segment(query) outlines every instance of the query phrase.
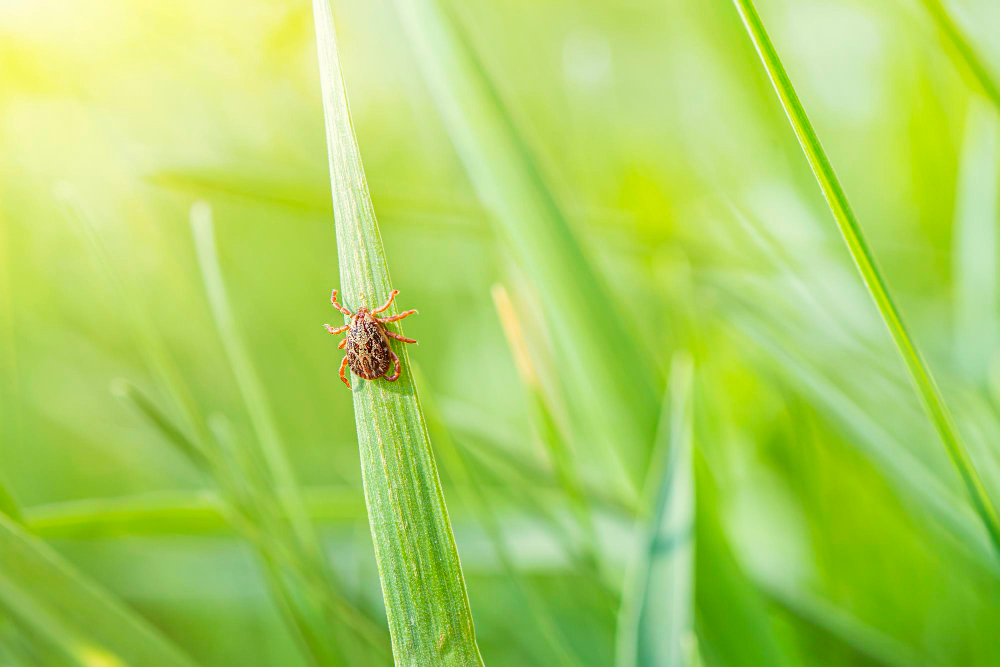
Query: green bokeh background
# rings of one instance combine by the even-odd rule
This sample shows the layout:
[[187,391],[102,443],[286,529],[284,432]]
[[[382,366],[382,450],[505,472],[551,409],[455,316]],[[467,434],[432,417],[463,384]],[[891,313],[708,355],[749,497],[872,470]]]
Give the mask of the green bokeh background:
[[[469,0],[457,13],[542,167],[585,250],[651,357],[621,349],[621,375],[652,365],[663,389],[673,352],[690,348],[696,364],[695,438],[699,484],[696,636],[704,664],[741,664],[739,646],[763,640],[727,613],[735,595],[752,599],[788,664],[843,665],[894,664],[993,665],[999,663],[1000,568],[975,559],[898,487],[864,444],[885,435],[940,479],[960,513],[972,516],[957,478],[930,427],[729,1],[590,2]],[[207,482],[108,390],[112,379],[124,376],[159,399],[115,292],[55,193],[70,189],[85,206],[118,265],[144,301],[205,412],[228,416],[238,434],[250,436],[250,425],[207,306],[188,224],[188,208],[199,198],[211,203],[229,296],[303,487],[347,498],[317,519],[332,565],[357,603],[377,610],[382,603],[364,508],[351,400],[336,376],[341,354],[320,325],[334,319],[327,297],[338,276],[311,8],[307,2],[2,1],[0,13],[0,475],[26,513],[52,503],[203,489]],[[400,305],[421,310],[405,324],[424,385],[499,516],[523,582],[536,591],[583,665],[612,665],[616,608],[633,528],[629,515],[595,505],[610,584],[575,566],[561,533],[522,497],[526,481],[487,462],[498,452],[533,469],[551,465],[533,437],[526,397],[489,291],[502,282],[517,304],[541,375],[555,377],[538,292],[477,198],[416,68],[392,2],[333,2],[352,114]],[[759,9],[873,246],[895,296],[940,383],[991,496],[1000,501],[1000,388],[996,288],[997,118],[957,68],[925,9],[915,0],[760,0]],[[93,528],[50,544],[206,665],[304,664],[243,542],[225,530],[147,528],[124,533]],[[550,664],[548,650],[499,567],[488,540],[445,476],[444,483],[483,656],[488,665]],[[1000,63],[1000,6],[988,0],[955,0],[954,9],[987,62]],[[595,494],[610,484],[585,442],[573,442],[580,469]],[[730,552],[750,585],[745,590],[714,574]],[[721,527],[727,547],[699,549],[704,525]],[[15,624],[0,634],[0,645],[21,632]],[[966,273],[985,256],[986,272]]]

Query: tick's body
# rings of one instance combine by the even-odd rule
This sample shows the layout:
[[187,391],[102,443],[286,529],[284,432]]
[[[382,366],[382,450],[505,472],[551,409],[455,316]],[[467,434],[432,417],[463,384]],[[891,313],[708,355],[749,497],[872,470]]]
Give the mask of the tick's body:
[[352,313],[337,301],[337,290],[332,290],[331,303],[339,310],[350,318],[350,322],[336,329],[327,323],[326,328],[332,335],[347,331],[347,336],[339,346],[340,350],[346,348],[346,354],[340,366],[340,378],[350,388],[350,382],[345,376],[345,371],[348,366],[355,374],[364,379],[372,380],[383,377],[388,381],[396,381],[400,375],[401,369],[400,360],[390,347],[389,337],[408,343],[418,342],[387,330],[384,323],[400,320],[418,311],[410,310],[395,316],[380,318],[375,315],[388,309],[399,290],[394,290],[385,304],[373,311],[369,311],[364,307],[359,308],[357,313]]

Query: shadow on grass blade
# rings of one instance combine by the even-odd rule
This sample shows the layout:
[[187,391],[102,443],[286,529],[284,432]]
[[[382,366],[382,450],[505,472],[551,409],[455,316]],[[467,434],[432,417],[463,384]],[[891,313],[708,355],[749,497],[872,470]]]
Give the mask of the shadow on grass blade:
[[[393,340],[392,346],[402,362],[402,373],[396,382],[354,380],[352,393],[366,501],[396,665],[418,667],[437,665],[482,665],[464,580],[426,425],[410,369],[407,349]],[[393,286],[367,186],[344,87],[332,13],[327,0],[313,1],[340,273],[340,289],[344,303],[353,310],[363,305],[371,308],[387,299]],[[340,358],[331,338],[331,363]],[[400,332],[399,323],[388,325]]]

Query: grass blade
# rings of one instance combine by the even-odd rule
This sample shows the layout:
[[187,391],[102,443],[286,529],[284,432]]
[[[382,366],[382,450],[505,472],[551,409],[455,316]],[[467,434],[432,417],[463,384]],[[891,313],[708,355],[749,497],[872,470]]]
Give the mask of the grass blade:
[[[214,491],[170,491],[114,498],[98,498],[56,502],[23,508],[24,522],[32,534],[45,538],[92,539],[102,537],[163,535],[215,535],[232,534],[233,526],[226,507],[226,500]],[[302,490],[302,500],[311,521],[348,523],[365,519],[365,507],[354,489],[338,487],[315,487]]]
[[[15,332],[14,328],[13,295],[12,284],[9,278],[10,264],[8,260],[9,226],[5,218],[0,213],[0,320],[3,324],[0,334],[0,340],[3,344],[3,358],[0,358],[0,371],[5,377],[13,379],[18,378]],[[14,429],[7,425],[15,423],[15,411],[20,408],[14,399],[18,392],[13,391],[9,401],[3,400],[4,409],[0,409],[0,442],[9,442],[15,438]],[[0,476],[0,513],[5,514],[15,521],[20,522],[21,518],[19,508],[14,496]],[[8,388],[0,384],[0,400],[4,399]]]
[[692,362],[687,353],[678,353],[672,364],[668,405],[664,407],[655,453],[659,464],[652,466],[648,489],[650,513],[645,522],[644,532],[627,577],[619,617],[616,641],[617,667],[648,665],[667,667],[683,667],[686,663],[685,644],[693,632],[694,549],[693,538],[695,510],[691,406]]
[[306,514],[294,475],[262,384],[249,357],[230,307],[217,254],[210,206],[205,202],[197,202],[191,208],[191,223],[199,264],[214,320],[259,442],[269,472],[277,486],[277,495],[283,513],[290,521],[298,539],[305,548],[310,558],[322,571],[322,557],[318,539]]
[[842,642],[867,660],[890,667],[914,667],[928,664],[928,659],[912,647],[880,631],[826,600],[803,591],[757,578],[755,583],[769,597],[803,622],[822,630]]
[[[695,594],[698,620],[698,638],[708,664],[754,667],[762,666],[789,667],[797,662],[785,654],[785,648],[774,628],[766,603],[737,560],[724,532],[717,491],[704,457],[699,449],[694,452],[696,483],[696,506],[695,539],[697,544],[695,569],[697,578]],[[700,426],[707,417],[703,415],[699,420]],[[718,418],[712,411],[711,417]]]
[[993,356],[1000,325],[997,314],[998,298],[997,292],[998,268],[997,245],[998,183],[1000,179],[1000,131],[996,111],[975,99],[968,113],[956,192],[953,252],[954,281],[955,335],[954,346],[956,361],[966,376],[981,385],[985,383],[987,371]]
[[21,511],[18,504],[11,493],[0,478],[0,514],[4,514],[16,522],[23,523],[23,519]]
[[567,373],[581,428],[588,435],[580,441],[597,440],[596,456],[608,457],[613,481],[632,497],[643,478],[658,413],[658,379],[652,363],[638,363],[631,368],[627,380],[622,379],[621,350],[632,350],[637,358],[648,359],[620,316],[615,302],[589,262],[540,167],[473,48],[447,2],[432,0],[397,0],[397,5],[418,63],[454,145],[479,196],[541,294],[561,368]]
[[734,0],[735,5],[792,126],[863,280],[877,307],[910,374],[929,417],[963,482],[975,508],[988,532],[995,550],[1000,551],[1000,520],[970,457],[960,439],[957,428],[938,387],[909,333],[891,296],[858,221],[813,128],[757,12],[751,0]]
[[524,337],[517,312],[505,288],[497,283],[492,290],[494,305],[515,361],[515,365],[528,399],[528,405],[537,437],[548,452],[550,460],[596,567],[601,571],[603,561],[593,520],[584,495],[583,484],[570,450],[552,411],[531,359]]
[[221,491],[227,516],[237,530],[252,544],[277,604],[283,610],[291,632],[300,642],[304,655],[318,665],[343,664],[355,642],[357,634],[377,651],[380,647],[378,638],[372,634],[372,622],[360,611],[347,604],[337,593],[325,572],[310,555],[310,548],[284,527],[288,517],[278,508],[272,484],[256,463],[255,453],[246,447],[223,447],[213,432],[177,365],[130,284],[120,274],[114,261],[90,220],[68,186],[62,186],[58,193],[86,235],[99,261],[116,288],[138,346],[151,371],[174,404],[182,426],[175,426],[165,414],[137,392],[125,392],[125,398],[164,435],[167,440],[212,477]]
[[[553,664],[553,660],[562,665],[572,666],[580,663],[546,609],[544,602],[532,588],[517,572],[513,555],[504,537],[501,522],[485,493],[469,468],[451,437],[431,394],[427,392],[424,407],[430,429],[434,434],[446,478],[456,483],[461,492],[461,503],[467,510],[471,511],[488,536],[495,555],[510,585],[518,594],[540,635],[548,644],[554,657],[545,660],[546,664]],[[417,386],[428,386],[419,366],[414,366],[413,372]]]
[[[366,500],[396,665],[482,665],[464,580],[425,421],[410,371],[407,350],[393,341],[393,346],[402,361],[402,374],[396,382],[353,380],[358,386],[352,391]],[[340,289],[347,307],[375,306],[387,298],[392,288],[388,266],[369,194],[350,115],[341,69],[332,14],[327,0],[313,0],[340,273]]]
[[1000,573],[988,535],[964,501],[953,493],[925,464],[867,413],[854,399],[819,372],[788,351],[795,347],[785,340],[768,335],[765,328],[750,317],[737,319],[738,327],[762,348],[797,387],[812,399],[815,405],[837,422],[852,436],[847,440],[873,463],[899,494],[933,517],[980,563],[994,573]]
[[74,569],[44,543],[28,534],[6,516],[0,516],[0,606],[33,632],[59,647],[82,665],[155,665],[165,667],[192,667],[194,663],[144,620]]
[[976,50],[940,0],[921,0],[941,32],[945,37],[952,48],[955,57],[960,67],[965,69],[979,88],[995,107],[1000,112],[1000,86],[995,79]]
[[170,444],[196,468],[207,473],[211,473],[211,463],[206,453],[180,430],[160,409],[150,397],[132,383],[123,378],[115,378],[111,384],[111,391],[113,395],[130,407],[157,430],[166,440]]

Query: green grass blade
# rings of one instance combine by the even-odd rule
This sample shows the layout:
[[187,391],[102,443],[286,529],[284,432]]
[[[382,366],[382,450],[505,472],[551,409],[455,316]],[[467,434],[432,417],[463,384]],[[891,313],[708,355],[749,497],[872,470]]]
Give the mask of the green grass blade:
[[960,67],[967,71],[977,86],[996,108],[1000,112],[1000,86],[976,50],[940,0],[921,0],[951,47]]
[[276,492],[282,509],[294,528],[297,538],[305,548],[310,558],[321,563],[322,557],[318,539],[306,514],[295,477],[262,384],[250,359],[230,306],[218,259],[210,207],[206,202],[198,202],[191,208],[191,223],[200,269],[213,316],[225,350],[262,450],[269,472],[277,486]]
[[511,241],[516,257],[539,291],[557,347],[555,352],[571,386],[581,433],[587,432],[586,442],[596,439],[594,454],[608,458],[611,480],[632,496],[642,481],[658,414],[658,379],[653,362],[631,364],[627,379],[622,378],[622,350],[639,359],[648,358],[629,330],[612,296],[596,273],[574,235],[565,214],[525,140],[447,2],[432,0],[398,0],[397,5],[417,61],[445,126],[479,196],[497,224],[501,234]]
[[866,659],[888,667],[914,667],[928,664],[928,659],[920,654],[918,650],[880,631],[824,599],[790,587],[759,580],[754,582],[774,601],[782,606],[791,614],[803,622],[820,629],[839,640]]
[[57,645],[83,665],[155,665],[165,667],[191,667],[194,663],[138,615],[74,569],[39,539],[32,537],[7,517],[0,515],[0,606],[34,632]]
[[694,632],[694,545],[695,495],[692,450],[693,444],[691,409],[692,361],[687,353],[678,353],[672,363],[668,399],[664,407],[647,491],[649,514],[646,518],[642,537],[627,576],[619,615],[616,642],[616,667],[646,666],[683,667],[686,663],[685,646]]
[[[516,591],[539,634],[548,643],[554,657],[546,660],[546,664],[553,664],[553,658],[557,663],[571,667],[580,662],[565,638],[555,625],[545,606],[534,589],[517,573],[513,555],[505,540],[500,520],[494,511],[484,491],[473,476],[447,429],[430,392],[425,392],[424,410],[431,431],[434,435],[440,457],[442,470],[446,478],[456,483],[461,492],[460,503],[472,513],[487,534],[494,552],[511,587]],[[427,387],[426,379],[416,364],[412,370],[417,386]]]
[[0,514],[4,514],[16,522],[23,523],[22,514],[20,508],[13,495],[0,478]]
[[851,255],[904,361],[932,423],[963,482],[976,510],[989,533],[995,549],[1000,551],[1000,520],[975,467],[960,438],[957,428],[940,391],[909,333],[895,304],[843,189],[767,34],[763,24],[751,0],[733,0],[764,66],[837,223]]
[[899,493],[935,519],[981,564],[995,574],[1000,572],[988,535],[967,504],[957,496],[903,444],[864,411],[856,401],[827,378],[789,351],[795,346],[786,340],[777,340],[767,334],[762,326],[748,317],[738,321],[741,330],[765,350],[776,364],[792,381],[793,386],[805,393],[819,409],[844,426],[850,443],[870,461]]
[[[758,667],[762,665],[788,667],[797,663],[786,654],[786,648],[776,632],[765,601],[741,567],[734,554],[723,529],[718,494],[701,449],[694,450],[696,485],[696,506],[695,539],[697,546],[695,557],[696,584],[695,589],[699,644],[706,655],[706,663],[739,667]],[[698,418],[699,426],[706,418],[718,418],[714,411]]]
[[997,254],[998,186],[1000,175],[1000,129],[996,110],[975,99],[968,112],[956,192],[953,251],[954,326],[955,330],[954,350],[957,364],[967,377],[980,385],[985,384],[1000,332],[1000,320],[997,315],[998,301],[998,258]]
[[[171,491],[112,498],[101,498],[64,501],[23,508],[24,521],[33,534],[46,538],[90,539],[104,537],[164,535],[217,535],[232,534],[233,530],[225,505],[226,501],[215,491]],[[349,523],[366,518],[364,505],[354,489],[338,487],[315,487],[301,490],[306,511],[312,521]]]
[[[8,258],[9,228],[7,221],[0,211],[0,322],[3,326],[0,330],[0,341],[3,345],[2,354],[0,358],[0,374],[13,380],[18,377],[13,305],[13,293],[11,281],[9,277],[10,265]],[[7,387],[0,383],[0,443],[9,445],[14,438],[14,429],[9,425],[15,422],[15,412],[18,408],[15,398],[19,392],[13,391],[8,401],[6,395]],[[20,511],[14,495],[0,476],[0,513],[4,514],[16,521],[20,522]]]
[[537,437],[548,452],[550,460],[596,567],[601,570],[603,561],[592,516],[586,500],[582,481],[571,451],[551,409],[526,345],[517,311],[506,290],[502,285],[496,284],[491,290],[495,307],[514,359],[516,368],[527,397],[529,410]]
[[[410,370],[407,349],[393,341],[393,346],[402,361],[402,374],[396,382],[354,380],[353,398],[366,500],[396,665],[482,665],[464,580],[427,429]],[[324,111],[343,302],[353,309],[363,306],[373,307],[387,299],[393,286],[365,178],[343,82],[332,13],[327,0],[313,0]],[[331,338],[331,360],[337,350]]]
[[124,378],[116,378],[111,385],[111,391],[114,396],[129,406],[139,415],[153,426],[164,438],[171,445],[196,468],[206,472],[210,472],[210,463],[204,451],[181,431],[163,412],[148,395]]
[[344,664],[357,632],[377,651],[380,645],[371,628],[372,623],[362,612],[344,603],[323,568],[308,554],[316,552],[284,528],[288,518],[278,508],[273,487],[255,464],[253,450],[234,444],[226,449],[221,446],[164,342],[129,282],[124,279],[82,207],[68,187],[61,187],[59,194],[69,207],[71,216],[79,223],[99,260],[117,290],[139,348],[152,372],[173,403],[183,426],[176,426],[148,400],[137,408],[166,438],[199,465],[199,452],[205,456],[208,472],[220,488],[227,516],[237,530],[254,546],[275,600],[285,613],[293,635],[302,642],[304,655],[318,665]]

